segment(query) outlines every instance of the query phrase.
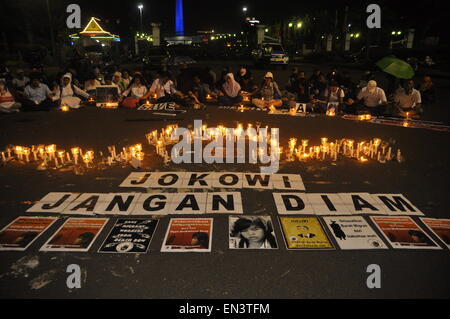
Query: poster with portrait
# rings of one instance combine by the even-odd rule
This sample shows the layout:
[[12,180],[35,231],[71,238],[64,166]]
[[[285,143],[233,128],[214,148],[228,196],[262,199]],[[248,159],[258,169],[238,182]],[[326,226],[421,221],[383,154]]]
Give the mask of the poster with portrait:
[[287,249],[334,249],[333,245],[329,239],[318,218],[316,217],[290,217],[280,216],[280,221]]
[[122,218],[117,220],[115,224],[98,251],[101,253],[146,253],[148,249],[159,220],[153,219],[140,219]]
[[331,217],[323,217],[324,222],[340,248],[344,250],[359,249],[388,249],[381,238],[376,233],[362,216],[335,216]]
[[19,217],[0,230],[0,250],[3,251],[9,250],[18,251],[24,251],[46,230],[58,219],[55,217]]
[[103,228],[106,224],[108,220],[107,218],[82,218],[70,217],[66,221],[52,237],[41,247],[40,251],[70,251],[87,252]]
[[417,225],[411,217],[405,216],[388,216],[384,217],[378,216],[371,216],[371,219],[389,243],[393,248],[416,249],[442,249],[428,234]]
[[161,250],[163,252],[211,252],[211,246],[213,222],[213,218],[171,218],[163,243]]
[[265,216],[255,216],[244,215],[240,216],[229,216],[229,249],[277,249],[278,247],[274,231],[273,224],[269,215]]
[[435,236],[438,237],[450,250],[450,219],[443,219],[427,218],[421,217],[420,219]]

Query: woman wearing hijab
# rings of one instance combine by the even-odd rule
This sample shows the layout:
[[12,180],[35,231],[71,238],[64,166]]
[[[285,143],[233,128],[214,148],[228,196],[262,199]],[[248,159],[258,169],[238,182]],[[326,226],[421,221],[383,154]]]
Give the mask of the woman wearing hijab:
[[86,99],[90,97],[90,95],[72,83],[72,73],[67,73],[62,76],[61,83],[56,89],[55,95],[53,98],[54,101],[59,100],[60,105],[66,105],[72,108],[79,108],[82,100],[77,96],[80,96]]
[[267,108],[271,106],[276,107],[280,107],[283,103],[281,97],[281,93],[277,84],[274,80],[272,72],[267,72],[264,78],[264,80],[257,94],[260,98],[253,98],[252,103],[256,106],[260,108]]
[[222,90],[219,99],[220,104],[225,105],[232,105],[236,103],[240,103],[242,100],[242,96],[240,95],[241,87],[235,80],[234,77],[233,73],[228,73],[226,76],[226,80],[224,84],[222,86]]

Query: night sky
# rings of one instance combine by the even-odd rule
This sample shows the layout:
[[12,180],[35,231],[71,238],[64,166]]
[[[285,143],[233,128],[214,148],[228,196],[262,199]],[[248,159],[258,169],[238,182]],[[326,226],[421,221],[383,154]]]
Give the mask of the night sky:
[[[346,4],[350,7],[350,20],[356,20],[365,21],[367,16],[365,9],[368,3],[376,2],[382,7],[382,28],[384,18],[388,18],[401,28],[418,27],[427,28],[428,32],[440,35],[441,39],[448,36],[448,12],[443,10],[445,1],[430,0],[415,2],[401,0],[391,1],[387,0],[367,1],[347,0],[333,1],[315,0],[311,1],[273,0],[269,1],[265,0],[184,0],[184,10],[185,30],[187,35],[195,34],[197,30],[213,29],[218,33],[240,32],[244,14],[242,10],[243,6],[248,6],[248,15],[256,18],[266,25],[295,16],[302,16],[307,13],[313,15],[325,11],[333,13],[338,9],[341,15]],[[134,33],[139,27],[139,10],[136,6],[141,2],[144,6],[143,13],[144,31],[150,31],[149,22],[161,22],[163,35],[170,35],[174,33],[175,0],[124,0],[120,1],[102,0],[49,0],[55,25],[63,28],[67,14],[64,10],[69,3],[76,3],[81,6],[83,27],[92,15],[101,18],[108,31],[124,36]],[[48,18],[46,8],[46,0],[6,0],[2,11],[0,21],[3,30],[10,36],[12,32],[19,32],[24,29],[23,22],[27,22],[33,31],[48,30]]]

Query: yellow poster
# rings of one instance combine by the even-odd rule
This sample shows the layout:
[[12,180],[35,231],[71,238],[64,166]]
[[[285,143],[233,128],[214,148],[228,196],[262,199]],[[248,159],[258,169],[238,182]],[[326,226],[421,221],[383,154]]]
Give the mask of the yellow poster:
[[286,244],[288,249],[332,249],[334,248],[317,217],[280,217],[280,221],[282,228]]

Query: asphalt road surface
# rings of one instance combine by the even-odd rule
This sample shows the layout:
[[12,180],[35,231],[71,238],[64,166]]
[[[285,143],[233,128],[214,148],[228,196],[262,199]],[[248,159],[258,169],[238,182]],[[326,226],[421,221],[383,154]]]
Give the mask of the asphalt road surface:
[[[271,192],[242,188],[244,214],[270,214],[274,222],[279,250],[228,250],[228,215],[205,216],[214,218],[212,253],[162,253],[160,250],[170,217],[162,217],[155,233],[148,253],[138,255],[100,254],[96,252],[117,218],[113,216],[88,253],[39,252],[39,248],[63,222],[62,217],[25,252],[0,252],[0,298],[362,298],[448,298],[450,294],[450,253],[448,249],[436,250],[416,250],[344,251],[340,250],[312,251],[288,251],[285,247]],[[381,125],[320,116],[308,118],[269,115],[263,112],[247,111],[242,113],[210,106],[207,110],[191,110],[177,118],[166,118],[141,111],[123,109],[111,110],[87,108],[66,112],[17,113],[0,117],[0,149],[10,144],[19,145],[55,144],[66,149],[75,145],[107,153],[107,146],[115,144],[117,148],[141,142],[147,155],[141,171],[168,171],[172,170],[258,172],[259,166],[247,164],[189,164],[164,166],[161,158],[155,156],[154,148],[148,145],[145,138],[145,133],[175,123],[187,128],[196,119],[201,119],[211,127],[220,124],[234,128],[237,121],[244,123],[257,123],[280,128],[281,146],[291,137],[306,138],[317,143],[325,135],[331,140],[340,138],[367,139],[378,137],[391,142],[401,149],[406,161],[402,163],[393,162],[385,164],[374,162],[361,163],[347,158],[338,160],[335,164],[319,161],[282,163],[279,172],[301,174],[307,192],[332,192],[402,193],[429,217],[449,218],[450,133]],[[134,170],[131,166],[108,168],[104,170],[91,169],[77,176],[72,170],[65,171],[55,170],[38,171],[34,165],[9,165],[0,168],[0,227],[25,214],[31,202],[39,200],[49,192],[120,192],[119,184]],[[82,271],[82,289],[69,289],[66,285],[68,264],[78,264]],[[368,264],[379,264],[382,273],[380,289],[368,289],[366,285]]]

